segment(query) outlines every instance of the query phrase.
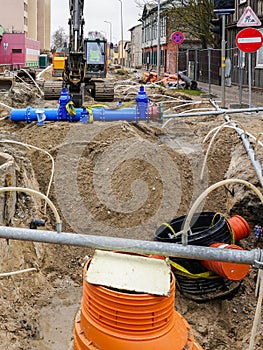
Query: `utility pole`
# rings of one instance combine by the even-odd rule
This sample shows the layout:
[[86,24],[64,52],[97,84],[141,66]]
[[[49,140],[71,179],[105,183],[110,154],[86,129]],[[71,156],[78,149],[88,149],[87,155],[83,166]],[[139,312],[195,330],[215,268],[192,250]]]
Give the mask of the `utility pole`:
[[222,108],[225,108],[225,71],[226,63],[225,65],[226,57],[226,42],[225,38],[226,20],[226,15],[224,14],[222,14],[222,33],[221,52],[221,80],[222,98]]
[[123,68],[124,64],[124,46],[123,31],[123,13],[122,4],[122,0],[117,0],[120,2],[121,6],[121,44],[122,42],[121,47],[121,65]]
[[110,24],[110,40],[109,53],[110,63],[112,60],[112,51],[111,47],[112,43],[112,22],[104,20],[106,21],[103,22]]
[[157,19],[157,79],[161,78],[160,77],[160,0],[158,0],[158,4]]

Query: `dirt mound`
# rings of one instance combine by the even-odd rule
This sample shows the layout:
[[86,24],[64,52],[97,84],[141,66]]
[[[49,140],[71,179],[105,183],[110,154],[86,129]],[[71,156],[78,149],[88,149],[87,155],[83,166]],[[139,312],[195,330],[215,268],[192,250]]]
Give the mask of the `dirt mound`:
[[[12,185],[36,189],[46,194],[51,183],[49,197],[57,208],[63,223],[62,231],[146,240],[153,240],[155,231],[162,223],[187,213],[195,199],[210,185],[228,176],[238,176],[257,184],[255,173],[243,171],[251,166],[249,159],[241,150],[240,142],[232,130],[227,129],[216,138],[206,160],[205,155],[209,141],[203,143],[204,137],[215,127],[224,123],[224,117],[210,116],[206,117],[173,119],[162,124],[129,123],[124,121],[87,124],[59,122],[47,123],[43,125],[20,123],[15,124],[9,120],[2,120],[0,151],[13,159]],[[1,272],[5,272],[29,268],[34,269],[27,273],[1,278],[0,313],[1,324],[0,329],[1,349],[66,349],[70,346],[73,335],[74,316],[80,306],[83,262],[93,253],[93,249],[25,242],[0,240]],[[257,301],[254,295],[257,271],[252,268],[235,295],[228,298],[198,303],[177,292],[175,306],[192,327],[198,342],[207,350],[246,349],[248,345]],[[51,210],[42,201],[24,192],[13,196],[11,213],[3,218],[4,224],[19,227],[29,227],[32,218],[46,220],[45,229],[54,231],[56,222]],[[226,216],[237,213],[243,215],[252,227],[261,218],[252,210],[240,212],[244,189],[235,186],[235,202],[230,202],[230,189],[220,188],[209,195],[199,210],[220,212]],[[38,97],[35,90],[29,94],[21,92],[18,102],[15,89],[5,102],[12,107],[21,108],[27,105],[57,107],[57,101],[47,103]],[[138,85],[132,76],[118,85],[119,96],[111,105],[116,106],[120,96],[128,101],[133,99]],[[260,114],[254,117],[242,115],[237,118],[247,131],[256,135],[260,132],[262,123]],[[162,99],[163,91],[152,86],[147,92],[154,103]],[[177,100],[170,101],[164,108],[173,111],[186,96],[176,96]],[[255,247],[256,242],[253,234],[240,244],[249,250]],[[261,331],[259,332],[255,349],[262,349]],[[7,181],[9,177],[3,172],[2,185],[10,185]],[[167,101],[176,94],[169,92],[163,99]],[[9,112],[2,106],[1,116],[6,116]],[[259,202],[253,198],[252,208]],[[113,80],[124,79],[115,75]],[[204,167],[204,177],[199,178]],[[54,174],[52,166],[52,156],[54,160]]]

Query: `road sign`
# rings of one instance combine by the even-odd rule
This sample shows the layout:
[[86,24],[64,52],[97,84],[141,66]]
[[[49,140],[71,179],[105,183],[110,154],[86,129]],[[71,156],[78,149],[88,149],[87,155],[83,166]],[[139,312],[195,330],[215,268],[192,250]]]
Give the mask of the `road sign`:
[[182,32],[177,32],[179,31],[175,32],[171,35],[173,36],[171,37],[173,42],[178,45],[182,43],[184,40],[184,36]]
[[263,41],[263,37],[260,31],[254,28],[245,28],[238,33],[236,37],[236,44],[238,48],[242,51],[247,53],[257,51],[262,45]]
[[247,6],[247,7],[237,23],[237,27],[244,27],[257,26],[261,26],[261,22],[255,13],[250,6]]

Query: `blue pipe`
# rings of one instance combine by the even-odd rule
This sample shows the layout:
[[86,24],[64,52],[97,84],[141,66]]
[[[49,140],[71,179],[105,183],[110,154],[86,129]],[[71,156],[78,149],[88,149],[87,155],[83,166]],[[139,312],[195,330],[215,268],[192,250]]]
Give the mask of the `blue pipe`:
[[[29,122],[37,121],[40,126],[46,121],[65,121],[74,122],[80,121],[84,123],[95,121],[115,121],[122,120],[138,122],[140,120],[149,121],[149,114],[148,108],[149,100],[142,85],[136,99],[136,107],[132,108],[113,109],[109,109],[102,107],[91,108],[91,110],[84,108],[74,108],[67,90],[63,88],[60,96],[58,109],[36,109],[29,107],[22,109],[15,109],[11,111],[10,119],[15,122],[24,121]],[[153,117],[155,119],[161,119],[161,107],[157,109],[157,113],[155,108],[155,114],[158,114],[159,118]]]

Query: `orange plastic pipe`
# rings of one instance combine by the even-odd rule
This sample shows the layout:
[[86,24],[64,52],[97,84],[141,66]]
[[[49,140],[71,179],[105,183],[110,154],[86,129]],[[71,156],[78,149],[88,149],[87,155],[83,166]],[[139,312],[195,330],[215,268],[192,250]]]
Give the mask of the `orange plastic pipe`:
[[[202,261],[202,265],[208,270],[212,271],[221,276],[227,279],[235,281],[239,281],[243,279],[248,273],[251,265],[232,263],[226,262],[214,261],[210,260],[212,261]],[[236,245],[232,244],[219,243],[215,243],[209,246],[211,247],[221,249],[231,249],[242,250],[242,248]]]
[[136,293],[131,293],[112,289],[88,283],[85,278],[90,260],[84,267],[83,294],[80,312],[75,319],[74,340],[74,350],[93,350],[97,349],[104,350],[181,350],[185,349],[194,350],[202,350],[201,346],[195,342],[191,328],[185,319],[178,313],[174,309],[175,285],[175,278],[171,274],[171,288],[169,297],[156,296],[148,294]]

